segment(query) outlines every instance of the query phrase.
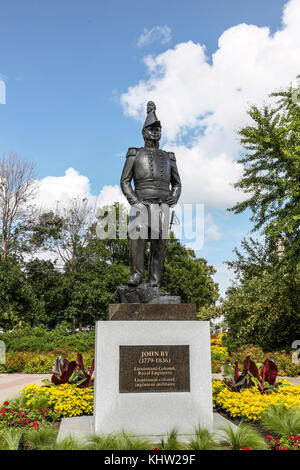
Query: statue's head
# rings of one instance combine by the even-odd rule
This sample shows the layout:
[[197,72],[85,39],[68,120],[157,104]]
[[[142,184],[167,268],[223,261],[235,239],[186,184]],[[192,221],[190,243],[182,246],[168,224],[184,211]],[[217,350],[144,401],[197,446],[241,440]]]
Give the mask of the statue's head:
[[145,142],[148,141],[156,142],[158,144],[160,140],[161,136],[161,124],[159,120],[157,118],[155,111],[156,111],[156,107],[154,103],[155,102],[149,101],[147,104],[147,117],[144,124],[142,132],[143,136]]

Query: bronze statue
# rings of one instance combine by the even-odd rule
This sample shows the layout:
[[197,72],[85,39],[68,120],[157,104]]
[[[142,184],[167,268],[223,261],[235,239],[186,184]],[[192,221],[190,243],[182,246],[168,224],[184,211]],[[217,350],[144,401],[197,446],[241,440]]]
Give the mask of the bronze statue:
[[[137,286],[142,283],[144,272],[144,257],[146,241],[150,239],[150,250],[148,283],[153,287],[159,287],[163,268],[166,249],[167,237],[163,236],[162,224],[163,210],[164,206],[172,207],[177,203],[181,192],[181,183],[174,153],[159,149],[159,143],[161,136],[161,124],[156,115],[156,106],[151,100],[147,105],[147,116],[142,130],[145,146],[140,148],[129,148],[127,154],[120,182],[122,190],[131,206],[129,227],[132,223],[135,231],[129,230],[130,242],[130,252],[131,276],[128,282],[128,286]],[[159,221],[159,228],[155,236],[154,219]],[[134,184],[134,190],[131,184],[132,180]],[[136,219],[138,224],[133,225]]]

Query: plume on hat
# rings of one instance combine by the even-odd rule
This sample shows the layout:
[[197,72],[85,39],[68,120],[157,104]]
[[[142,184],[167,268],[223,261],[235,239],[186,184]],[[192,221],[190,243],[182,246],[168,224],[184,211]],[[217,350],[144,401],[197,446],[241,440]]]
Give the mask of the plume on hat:
[[156,124],[161,125],[161,124],[156,115],[156,106],[154,102],[153,101],[149,101],[147,104],[147,115],[143,128]]

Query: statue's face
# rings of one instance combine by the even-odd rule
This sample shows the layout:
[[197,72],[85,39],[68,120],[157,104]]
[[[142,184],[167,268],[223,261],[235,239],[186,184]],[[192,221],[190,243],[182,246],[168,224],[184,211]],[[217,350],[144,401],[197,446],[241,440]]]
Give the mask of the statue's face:
[[161,139],[161,126],[159,125],[152,125],[143,129],[143,132],[144,140],[149,140],[157,142]]

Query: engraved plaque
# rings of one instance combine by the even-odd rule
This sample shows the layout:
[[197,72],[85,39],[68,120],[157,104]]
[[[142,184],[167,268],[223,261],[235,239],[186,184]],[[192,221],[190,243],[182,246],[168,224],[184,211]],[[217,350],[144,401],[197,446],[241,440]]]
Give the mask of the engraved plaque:
[[158,345],[148,346],[120,346],[119,393],[171,392],[190,392],[190,387],[189,345],[183,345],[174,346],[166,345]]

